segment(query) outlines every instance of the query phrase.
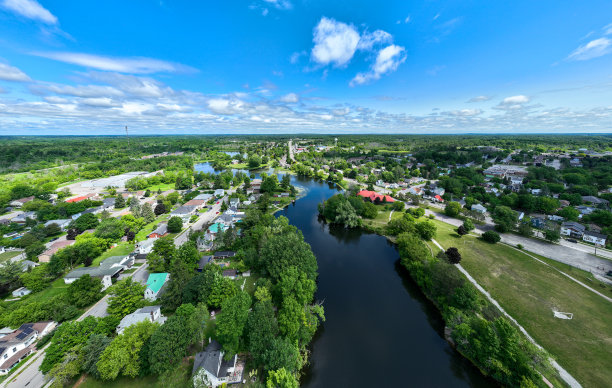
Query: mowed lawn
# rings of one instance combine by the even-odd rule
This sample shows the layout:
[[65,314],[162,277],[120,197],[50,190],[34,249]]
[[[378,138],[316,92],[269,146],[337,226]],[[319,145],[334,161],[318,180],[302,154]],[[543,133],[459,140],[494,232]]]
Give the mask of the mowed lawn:
[[[612,303],[579,285],[561,274],[554,269],[536,261],[520,251],[502,244],[490,244],[482,241],[473,236],[458,237],[452,226],[439,221],[434,221],[438,228],[436,240],[446,249],[453,246],[458,248],[463,258],[461,264],[501,305],[504,309],[520,323],[537,342],[541,345],[567,370],[585,387],[600,387],[609,386],[612,379]],[[554,318],[553,310],[574,313],[572,321]],[[606,295],[606,290],[598,287],[593,287]]]
[[22,251],[7,251],[5,252],[0,254],[0,263],[2,263],[18,255],[24,252]]

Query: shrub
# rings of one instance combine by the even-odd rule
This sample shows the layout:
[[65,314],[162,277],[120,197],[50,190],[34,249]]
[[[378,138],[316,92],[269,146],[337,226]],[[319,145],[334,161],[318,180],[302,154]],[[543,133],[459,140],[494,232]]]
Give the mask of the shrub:
[[502,239],[501,238],[498,233],[497,233],[493,231],[488,231],[482,234],[482,239],[487,242],[494,244],[500,241]]

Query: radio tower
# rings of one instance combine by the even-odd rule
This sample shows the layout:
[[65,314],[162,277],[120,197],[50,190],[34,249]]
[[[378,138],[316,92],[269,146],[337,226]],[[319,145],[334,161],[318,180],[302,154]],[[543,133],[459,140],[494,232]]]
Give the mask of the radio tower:
[[128,127],[126,126],[125,127],[126,135],[128,146],[128,150],[130,146],[129,141]]

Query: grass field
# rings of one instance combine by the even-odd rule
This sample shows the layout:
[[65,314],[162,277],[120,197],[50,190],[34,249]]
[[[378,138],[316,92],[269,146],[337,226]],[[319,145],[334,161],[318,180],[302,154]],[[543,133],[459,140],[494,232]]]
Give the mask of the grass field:
[[96,266],[100,264],[104,260],[109,257],[114,256],[126,256],[134,250],[134,244],[129,242],[121,242],[114,248],[110,249],[105,252],[100,256],[93,261],[91,266]]
[[[612,344],[612,304],[551,268],[529,257],[522,252],[502,244],[489,244],[481,241],[473,236],[458,237],[452,226],[435,220],[438,230],[436,239],[445,249],[452,246],[458,248],[463,258],[461,264],[501,305],[514,318],[567,370],[585,387],[607,387],[612,379],[612,353],[609,348]],[[573,320],[554,319],[553,310],[574,313]],[[588,275],[571,272],[579,277],[588,277]]]
[[[364,224],[378,227],[382,227],[386,226],[389,221],[389,216],[391,212],[390,210],[385,210],[381,204],[377,216],[373,219],[363,219]],[[399,218],[403,216],[403,212],[394,211],[391,219]]]
[[175,189],[175,184],[174,182],[172,183],[161,183],[156,185],[152,185],[146,188],[152,192],[156,192],[161,189],[161,191],[165,191]]
[[159,216],[156,220],[146,225],[137,233],[135,237],[135,241],[141,241],[145,240],[150,233],[157,228],[158,224],[161,222],[166,221],[169,217],[168,213],[163,215]]
[[19,255],[20,254],[24,252],[22,251],[8,251],[1,254],[0,255],[0,263],[4,263],[3,262],[12,258]]

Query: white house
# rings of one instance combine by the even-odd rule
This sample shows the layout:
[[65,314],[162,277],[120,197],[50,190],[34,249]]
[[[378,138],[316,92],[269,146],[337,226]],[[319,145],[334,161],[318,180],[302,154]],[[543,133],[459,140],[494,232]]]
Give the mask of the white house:
[[125,316],[121,321],[116,329],[117,334],[122,334],[126,328],[133,325],[147,320],[154,323],[157,322],[161,324],[165,323],[166,317],[161,314],[160,306],[148,306],[141,308],[132,313]]
[[57,324],[51,321],[45,322],[29,323],[23,324],[20,328],[5,335],[0,338],[0,375],[7,375],[11,369],[34,350],[34,342],[39,338],[51,331]]
[[139,254],[146,254],[150,253],[153,249],[154,244],[156,240],[156,238],[151,238],[140,242],[136,244],[136,248],[135,251]]
[[598,245],[603,246],[605,246],[607,237],[608,236],[603,234],[590,231],[585,231],[582,237],[584,242],[585,241]]
[[133,258],[129,256],[112,256],[101,262],[99,266],[95,267],[88,267],[76,268],[64,277],[65,284],[70,284],[84,275],[87,274],[92,277],[96,277],[101,279],[104,290],[112,285],[112,278],[117,276],[122,271],[132,266],[134,262]]
[[578,223],[574,222],[565,222],[561,225],[560,230],[560,234],[565,236],[569,236],[573,237],[580,238],[582,237],[584,233],[586,228],[582,225]]
[[69,225],[72,221],[71,219],[59,219],[55,220],[52,220],[45,222],[44,226],[46,227],[52,224],[56,224],[63,231],[67,229]]
[[214,192],[214,196],[218,198],[221,197],[223,197],[225,195],[225,191],[222,189],[216,189]]
[[24,287],[20,287],[12,292],[13,297],[22,297],[31,293],[32,292],[28,289]]
[[151,273],[148,278],[146,284],[147,286],[143,297],[147,300],[152,301],[156,300],[161,293],[163,293],[164,286],[166,285],[169,279],[169,273]]
[[224,359],[224,353],[221,349],[221,345],[216,341],[213,340],[204,351],[196,354],[192,373],[194,381],[203,382],[206,386],[215,387],[225,384],[239,383],[242,379],[243,368],[236,368],[237,364],[237,354],[228,360]]
[[485,214],[487,210],[483,205],[479,204],[475,204],[471,206],[471,210],[476,211],[482,214]]

